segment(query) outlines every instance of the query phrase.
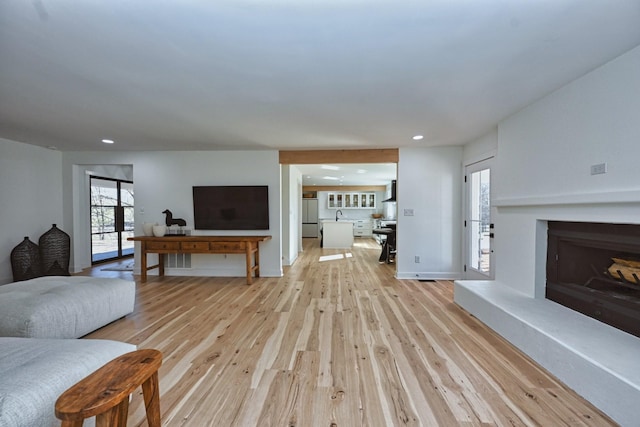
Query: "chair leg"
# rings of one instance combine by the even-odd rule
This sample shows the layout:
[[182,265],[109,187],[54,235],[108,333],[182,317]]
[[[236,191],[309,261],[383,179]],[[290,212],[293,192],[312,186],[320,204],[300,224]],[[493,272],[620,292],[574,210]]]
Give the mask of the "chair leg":
[[127,427],[127,422],[129,403],[129,398],[125,397],[120,403],[109,410],[96,416],[96,427]]
[[143,393],[146,411],[147,420],[149,427],[161,427],[160,418],[159,386],[158,381],[158,374],[156,370],[142,385]]

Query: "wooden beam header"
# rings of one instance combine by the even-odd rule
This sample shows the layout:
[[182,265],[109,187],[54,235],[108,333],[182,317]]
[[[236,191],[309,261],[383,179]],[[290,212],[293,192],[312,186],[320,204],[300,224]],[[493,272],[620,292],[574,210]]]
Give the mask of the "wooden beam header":
[[397,148],[391,149],[366,149],[344,150],[306,150],[284,151],[279,151],[279,160],[280,164],[302,164],[349,163],[398,163],[399,157],[399,152]]

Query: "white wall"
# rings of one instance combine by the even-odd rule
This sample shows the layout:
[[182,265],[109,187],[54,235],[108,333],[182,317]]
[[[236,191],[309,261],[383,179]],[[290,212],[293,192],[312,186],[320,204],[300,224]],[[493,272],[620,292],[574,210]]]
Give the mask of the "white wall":
[[283,265],[292,265],[298,257],[298,253],[302,251],[301,220],[302,176],[300,170],[296,167],[292,165],[282,165],[282,212],[287,214],[282,215],[282,255]]
[[[638,190],[640,186],[640,175],[638,171],[638,154],[640,147],[640,46],[564,87],[499,124],[499,148],[498,173],[504,178],[497,181],[496,188],[499,199],[511,199],[541,197],[564,197],[569,195],[631,190]],[[608,172],[603,175],[590,176],[590,166],[603,162],[608,163]]]
[[[246,234],[272,234],[272,239],[260,245],[261,275],[279,277],[282,273],[281,263],[280,220],[281,216],[280,181],[280,169],[277,151],[265,151],[140,152],[68,152],[63,154],[64,204],[74,208],[64,209],[64,223],[73,229],[77,225],[77,218],[88,215],[85,205],[78,203],[86,176],[81,171],[85,165],[102,164],[133,165],[136,210],[135,214],[136,234],[142,234],[142,222],[164,222],[163,210],[170,209],[176,217],[184,218],[189,226],[193,226],[192,185],[268,185],[270,204],[270,229]],[[207,255],[193,254],[192,259],[192,269],[169,271],[168,274],[238,276],[245,276],[245,259],[239,256]],[[88,240],[88,230],[83,226],[75,229],[74,249],[74,266],[76,271],[86,267],[86,257],[79,255],[85,251]],[[239,234],[232,231],[207,232],[196,230],[193,234],[217,234],[222,235]],[[139,256],[138,248],[135,256]]]
[[10,261],[10,251],[27,236],[36,244],[43,233],[49,230],[54,222],[61,229],[71,235],[71,231],[63,227],[62,206],[62,156],[60,152],[0,138],[0,209],[0,218],[2,222],[0,228],[0,285],[14,281]]
[[[433,148],[400,148],[399,153],[397,192],[398,221],[397,226],[397,245],[398,251],[396,259],[398,278],[442,279],[460,278],[462,265],[461,256],[462,198],[461,189],[462,147],[435,147]],[[405,215],[405,209],[413,210],[413,216]],[[415,256],[420,257],[420,263],[415,263]]]
[[[545,243],[544,220],[568,220],[640,223],[640,173],[637,168],[640,157],[640,46],[560,89],[500,123],[498,133],[498,152],[492,181],[495,203],[498,208],[494,243],[497,261],[495,279],[531,296],[543,297],[544,283],[544,263],[534,263],[537,253]],[[590,165],[607,162],[608,172],[603,175],[590,175]]]
[[496,156],[498,145],[498,132],[496,127],[486,134],[467,144],[463,147],[463,165],[466,166]]

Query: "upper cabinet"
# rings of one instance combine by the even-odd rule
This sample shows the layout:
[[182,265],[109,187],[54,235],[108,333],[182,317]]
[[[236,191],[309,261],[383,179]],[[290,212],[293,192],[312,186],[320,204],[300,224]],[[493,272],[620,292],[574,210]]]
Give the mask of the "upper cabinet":
[[327,196],[328,204],[328,208],[331,209],[340,209],[344,207],[343,204],[343,193],[328,193],[328,198]]
[[328,209],[376,209],[376,193],[328,193],[327,202],[328,200]]
[[355,193],[344,193],[344,207],[347,208],[352,208],[359,207],[359,194]]

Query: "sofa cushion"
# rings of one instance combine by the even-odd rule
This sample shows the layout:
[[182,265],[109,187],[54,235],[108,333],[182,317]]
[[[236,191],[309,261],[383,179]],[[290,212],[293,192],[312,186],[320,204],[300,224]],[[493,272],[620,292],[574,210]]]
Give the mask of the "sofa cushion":
[[41,339],[0,337],[0,427],[60,426],[60,421],[55,418],[55,401],[63,392],[74,384],[111,360],[123,354],[136,350],[136,346],[121,342],[105,340],[73,339]]
[[135,285],[133,281],[111,278],[99,278],[79,276],[47,276],[0,286],[0,336],[47,338],[78,338],[132,312],[135,300]]

